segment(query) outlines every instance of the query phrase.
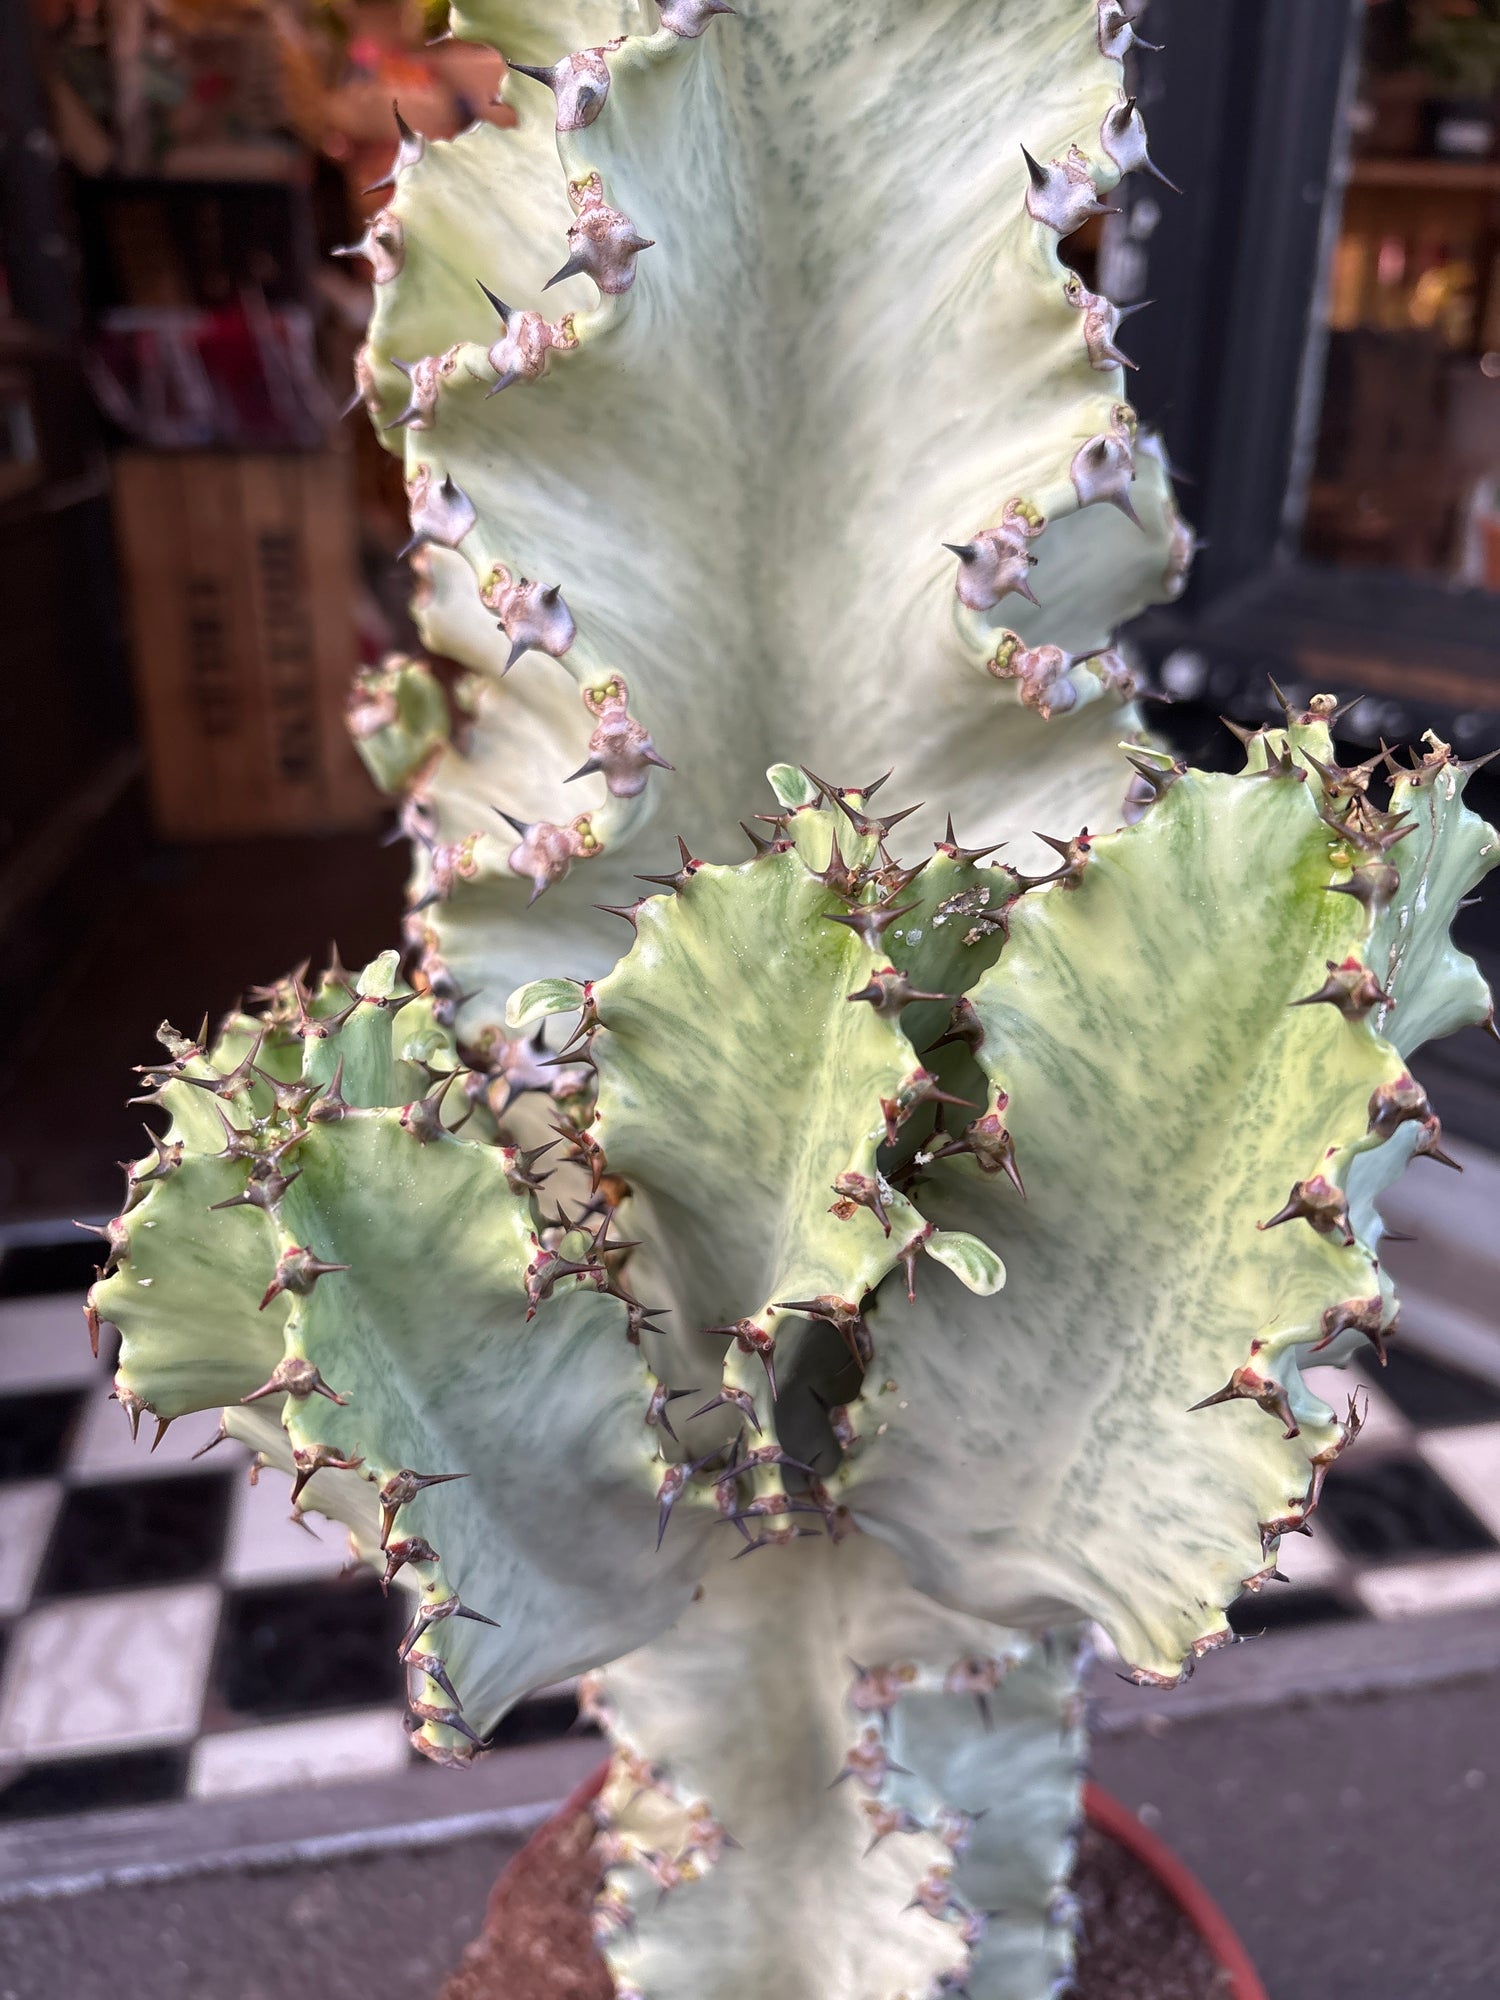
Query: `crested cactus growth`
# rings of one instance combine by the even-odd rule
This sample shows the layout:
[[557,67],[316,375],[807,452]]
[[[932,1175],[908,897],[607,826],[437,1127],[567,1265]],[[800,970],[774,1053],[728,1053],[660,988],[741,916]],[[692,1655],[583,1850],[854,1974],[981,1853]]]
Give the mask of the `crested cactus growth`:
[[[207,1047],[166,1028],[148,1090],[170,1121],[131,1180],[88,1311],[122,1330],[116,1392],[132,1423],[222,1404],[224,1429],[292,1476],[292,1504],[338,1517],[411,1613],[401,1649],[413,1743],[440,1762],[465,1764],[520,1695],[573,1673],[613,1749],[599,1816],[596,1939],[623,2000],[724,2000],[757,1994],[1043,2000],[1068,1982],[1086,1652],[1100,1628],[1141,1683],[1175,1683],[1229,1636],[1227,1606],[1274,1579],[1279,1537],[1303,1529],[1360,1416],[1311,1395],[1300,1364],[1383,1347],[1396,1322],[1375,1198],[1416,1154],[1443,1160],[1439,1118],[1405,1064],[1422,1040],[1488,1014],[1484,983],[1447,938],[1453,909],[1496,859],[1496,837],[1462,803],[1467,769],[1434,740],[1412,768],[1337,763],[1325,698],[1250,738],[1241,774],[1196,773],[1142,734],[1115,628],[1182,580],[1193,543],[1125,395],[1119,312],[1058,257],[1124,171],[1157,171],[1121,68],[1136,29],[1111,0],[877,0],[872,13],[770,0],[454,0],[453,31],[502,49],[520,122],[426,145],[402,129],[386,205],[363,239],[378,294],[360,387],[408,479],[423,643],[469,670],[451,699],[423,659],[361,674],[349,719],[416,852],[404,955],[260,989]],[[928,803],[888,805],[888,764]],[[753,856],[720,859],[740,812]]]
[[[439,1760],[465,1762],[518,1695],[575,1671],[616,1752],[600,1805],[599,1944],[624,1995],[949,1991],[1038,2000],[1067,1978],[1072,1937],[1067,1878],[1081,1764],[1079,1658],[1092,1620],[1142,1684],[1172,1684],[1229,1637],[1226,1607],[1274,1577],[1279,1537],[1306,1528],[1328,1470],[1360,1425],[1309,1393],[1299,1364],[1386,1340],[1396,1318],[1372,1201],[1415,1154],[1443,1159],[1439,1119],[1405,1063],[1423,1033],[1484,1017],[1489,996],[1446,935],[1454,905],[1496,860],[1496,836],[1462,805],[1465,770],[1438,744],[1378,802],[1374,768],[1336,764],[1321,703],[1252,739],[1243,773],[1213,777],[1134,752],[1156,795],[1129,826],[1053,840],[1055,867],[1030,877],[946,836],[910,867],[882,794],[775,767],[776,810],[752,860],[725,867],[691,854],[630,909],[631,946],[600,981],[536,980],[511,997],[503,1089],[384,961],[272,987],[206,1051],[165,1030],[170,1059],[146,1072],[172,1124],[137,1171],[90,1309],[123,1331],[117,1394],[134,1421],[228,1400],[223,1427],[293,1474],[293,1502],[337,1515],[412,1612],[402,1650],[413,1740]],[[510,1122],[540,1096],[555,1136],[523,1149]],[[542,1053],[554,1015],[576,1024],[555,1057]]]

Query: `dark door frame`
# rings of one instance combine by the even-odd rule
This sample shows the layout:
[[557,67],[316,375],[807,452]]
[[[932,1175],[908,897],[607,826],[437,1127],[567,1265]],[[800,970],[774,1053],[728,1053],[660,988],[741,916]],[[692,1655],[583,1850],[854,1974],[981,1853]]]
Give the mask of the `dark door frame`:
[[1448,732],[1461,752],[1500,743],[1500,603],[1495,596],[1375,571],[1339,571],[1305,562],[1297,552],[1302,494],[1317,423],[1324,351],[1323,290],[1347,159],[1347,105],[1355,79],[1364,0],[1153,0],[1144,30],[1164,51],[1140,56],[1138,86],[1157,161],[1186,190],[1180,199],[1136,175],[1121,192],[1123,257],[1110,258],[1127,288],[1155,302],[1129,328],[1142,418],[1160,428],[1183,482],[1179,499],[1203,544],[1187,595],[1140,620],[1133,635],[1173,692],[1257,719],[1268,713],[1270,674],[1290,691],[1367,695],[1350,733],[1399,741],[1431,725]]

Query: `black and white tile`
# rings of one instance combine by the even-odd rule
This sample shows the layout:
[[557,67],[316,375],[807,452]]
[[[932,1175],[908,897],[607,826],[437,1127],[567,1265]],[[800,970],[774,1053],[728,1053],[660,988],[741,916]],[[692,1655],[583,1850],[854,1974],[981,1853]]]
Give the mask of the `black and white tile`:
[[[403,1613],[366,1572],[350,1575],[341,1531],[291,1522],[285,1477],[267,1472],[250,1485],[248,1453],[227,1444],[197,1463],[192,1456],[216,1432],[212,1413],[174,1423],[155,1452],[132,1440],[122,1412],[108,1397],[108,1368],[90,1357],[78,1304],[87,1261],[56,1250],[0,1260],[0,1820],[186,1797],[206,1798],[388,1774],[408,1764],[395,1653]],[[16,1291],[52,1281],[58,1292]]]
[[[108,1397],[108,1357],[92,1361],[78,1304],[93,1261],[87,1245],[13,1247],[0,1258],[0,1821],[189,1798],[220,1798],[389,1775],[408,1766],[395,1651],[403,1611],[364,1570],[350,1574],[342,1531],[290,1519],[286,1479],[269,1471],[250,1485],[248,1454],[228,1444],[194,1461],[217,1428],[213,1412],[174,1422],[155,1452],[131,1440],[124,1414]],[[1489,1379],[1433,1359],[1415,1344],[1393,1350],[1388,1369],[1310,1371],[1313,1386],[1337,1404],[1357,1381],[1369,1410],[1359,1446],[1330,1474],[1314,1538],[1286,1537],[1279,1563],[1288,1580],[1240,1601],[1231,1620],[1245,1636],[1333,1620],[1395,1620],[1500,1603],[1500,1367]],[[558,1688],[522,1706],[502,1727],[499,1740],[518,1745],[560,1737],[577,1718],[572,1694]],[[1408,1305],[1406,1324],[1419,1342],[1421,1309]]]

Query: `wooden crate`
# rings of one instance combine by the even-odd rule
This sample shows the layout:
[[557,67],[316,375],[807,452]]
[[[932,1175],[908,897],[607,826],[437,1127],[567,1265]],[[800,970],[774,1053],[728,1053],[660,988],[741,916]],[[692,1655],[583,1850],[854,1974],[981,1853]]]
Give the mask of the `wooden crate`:
[[127,454],[116,460],[115,517],[130,616],[137,694],[155,824],[175,840],[340,830],[373,824],[380,806],[343,727],[343,702],[356,660],[353,513],[349,461],[341,455]]

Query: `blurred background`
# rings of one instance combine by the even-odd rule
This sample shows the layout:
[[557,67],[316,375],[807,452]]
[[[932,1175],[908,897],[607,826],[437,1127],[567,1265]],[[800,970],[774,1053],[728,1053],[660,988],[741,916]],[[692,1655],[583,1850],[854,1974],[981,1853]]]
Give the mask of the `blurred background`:
[[[369,1581],[336,1581],[343,1553],[285,1524],[285,1501],[193,1464],[179,1424],[144,1480],[85,1353],[76,1303],[95,1258],[69,1220],[108,1217],[140,1129],[122,1088],[164,1017],[186,1027],[334,940],[354,965],[396,936],[405,864],[341,721],[350,672],[407,641],[401,479],[360,414],[340,419],[370,298],[366,265],[336,253],[359,237],[396,145],[392,106],[428,137],[510,115],[494,102],[503,65],[484,50],[433,41],[446,11],[409,0],[10,0],[0,7],[0,1520],[0,1822],[398,1769],[391,1615]],[[1188,593],[1125,635],[1169,705],[1150,720],[1203,764],[1231,761],[1223,713],[1255,725],[1276,714],[1271,678],[1294,700],[1326,688],[1349,700],[1341,746],[1355,760],[1433,727],[1467,758],[1500,746],[1500,0],[1152,0],[1137,79],[1155,158],[1183,193],[1137,175],[1066,251],[1094,284],[1129,306],[1136,406],[1162,432],[1202,546]],[[1468,1030],[1418,1065],[1471,1172],[1415,1196],[1426,1247],[1411,1250],[1413,1344],[1378,1381],[1374,1456],[1330,1482],[1330,1538],[1299,1560],[1282,1610],[1257,1602],[1245,1628],[1419,1616],[1500,1602],[1500,1277],[1490,1247],[1500,1162],[1500,1045]],[[168,1602],[176,1691],[105,1701],[100,1666],[138,1644],[129,1605]],[[1500,982],[1500,895],[1460,918],[1462,940]],[[514,1742],[556,1734],[574,1713],[565,1689],[509,1724]],[[72,1653],[78,1675],[38,1708],[26,1662]],[[1473,803],[1500,819],[1500,763],[1474,780]]]
[[105,1163],[138,1143],[138,1120],[117,1111],[120,1077],[164,1016],[232,1002],[251,964],[283,966],[338,941],[358,961],[395,936],[403,857],[375,844],[383,815],[342,726],[352,671],[408,638],[399,550],[408,533],[400,472],[361,415],[341,421],[371,296],[367,264],[338,254],[380,204],[397,137],[393,103],[423,134],[448,137],[476,119],[510,120],[495,100],[504,65],[491,52],[453,41],[430,46],[445,13],[396,0],[16,0],[0,21],[0,593],[6,608],[0,756],[0,1216],[38,1224],[112,1205]]

